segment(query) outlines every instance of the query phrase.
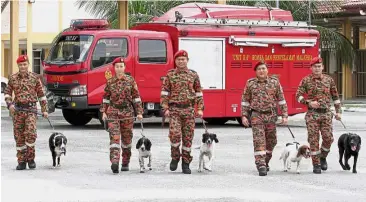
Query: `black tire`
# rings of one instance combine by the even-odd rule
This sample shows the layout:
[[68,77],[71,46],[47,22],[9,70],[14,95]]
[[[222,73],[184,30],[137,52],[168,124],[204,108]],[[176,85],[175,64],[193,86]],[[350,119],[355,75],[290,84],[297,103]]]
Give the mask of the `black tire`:
[[88,116],[87,117],[83,111],[78,111],[67,109],[62,109],[63,117],[64,117],[66,121],[72,125],[77,126],[81,126],[85,125],[91,121],[92,117]]
[[205,118],[207,119],[203,119],[209,123],[207,124],[214,125],[223,125],[229,120],[226,118]]

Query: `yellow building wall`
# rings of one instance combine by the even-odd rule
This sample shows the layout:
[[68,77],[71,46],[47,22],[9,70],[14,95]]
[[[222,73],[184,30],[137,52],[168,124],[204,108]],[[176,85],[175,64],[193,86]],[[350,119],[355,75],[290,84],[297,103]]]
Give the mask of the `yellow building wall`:
[[[34,33],[33,32],[32,37],[33,44],[49,44],[53,41],[54,37],[56,37],[58,33]],[[9,41],[10,39],[10,34],[2,34],[1,37],[2,37],[1,40],[4,41]],[[27,33],[19,33],[19,39],[27,39]]]
[[2,74],[3,72],[2,76],[7,78],[9,74],[9,70],[8,72],[10,66],[9,61],[10,57],[10,53],[9,49],[5,49],[3,53],[4,55],[4,66],[1,68],[3,69]]

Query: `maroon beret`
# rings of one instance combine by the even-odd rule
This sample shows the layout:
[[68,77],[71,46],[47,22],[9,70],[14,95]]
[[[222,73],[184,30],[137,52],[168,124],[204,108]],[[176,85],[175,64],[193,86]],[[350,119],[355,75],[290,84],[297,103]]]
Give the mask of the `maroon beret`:
[[258,61],[254,66],[254,70],[256,71],[257,67],[260,65],[266,64],[265,65],[267,64],[265,62],[261,60],[262,61]]
[[179,50],[179,51],[175,53],[174,58],[175,60],[176,58],[177,57],[183,56],[188,58],[188,53],[184,50]]
[[22,62],[27,62],[25,61],[30,62],[28,60],[28,56],[26,55],[21,55],[17,58],[17,62],[16,60],[17,64],[18,64]]
[[310,63],[310,67],[311,66],[318,63],[322,63],[322,58],[318,57],[316,57],[312,59]]
[[124,63],[124,59],[121,57],[117,57],[112,63],[113,67],[116,63]]

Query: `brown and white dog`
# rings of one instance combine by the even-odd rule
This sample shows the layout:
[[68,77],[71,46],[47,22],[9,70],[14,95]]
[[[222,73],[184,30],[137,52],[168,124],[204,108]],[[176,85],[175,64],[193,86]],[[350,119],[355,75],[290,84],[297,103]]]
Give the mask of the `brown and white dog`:
[[287,143],[281,155],[280,160],[283,159],[284,171],[285,172],[286,172],[291,169],[291,165],[294,161],[295,162],[297,163],[297,167],[296,171],[299,175],[300,173],[300,163],[303,157],[307,159],[310,158],[310,150],[309,146],[305,145],[299,146],[300,144],[296,142],[293,143]]

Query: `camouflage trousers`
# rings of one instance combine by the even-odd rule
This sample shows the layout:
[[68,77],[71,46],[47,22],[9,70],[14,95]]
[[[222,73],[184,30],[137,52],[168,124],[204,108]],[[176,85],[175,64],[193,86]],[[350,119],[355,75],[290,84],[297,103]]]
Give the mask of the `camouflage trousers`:
[[122,164],[129,164],[131,155],[132,139],[133,135],[132,131],[134,120],[130,117],[122,116],[124,115],[116,111],[118,109],[112,110],[108,115],[108,119],[125,119],[123,120],[112,120],[108,121],[108,128],[110,140],[110,162],[119,164],[120,160],[121,152],[122,148]]
[[14,137],[16,142],[17,158],[18,163],[30,161],[35,159],[35,143],[37,138],[37,134],[36,123],[37,117],[35,113],[19,111],[15,111],[13,118],[13,125]]
[[262,114],[264,113],[253,112],[251,117],[251,121],[253,136],[253,141],[255,161],[257,168],[264,166],[269,163],[272,157],[272,153],[277,143],[276,128],[275,121],[276,123],[277,118],[276,114]]
[[[191,162],[193,158],[191,155],[191,150],[192,142],[194,135],[195,122],[194,113],[194,108],[180,109],[174,108],[170,109],[169,132],[169,137],[171,145],[171,158],[175,160],[180,160],[180,156],[182,156],[182,161],[189,163]],[[181,140],[183,144],[182,147],[182,155],[180,151]]]
[[[308,135],[308,140],[310,147],[312,157],[312,161],[313,165],[320,164],[320,157],[326,158],[330,150],[332,144],[334,140],[332,132],[332,120],[333,116],[330,112],[326,113],[320,113],[308,111],[305,117],[307,127]],[[319,145],[320,133],[322,137],[321,149],[319,151]]]

